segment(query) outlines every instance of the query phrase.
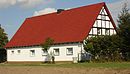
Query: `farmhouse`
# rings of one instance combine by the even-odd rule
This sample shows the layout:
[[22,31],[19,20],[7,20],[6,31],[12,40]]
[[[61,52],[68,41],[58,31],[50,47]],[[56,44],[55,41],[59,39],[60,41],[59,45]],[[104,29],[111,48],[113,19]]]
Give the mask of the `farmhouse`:
[[61,9],[56,12],[44,15],[37,16],[33,17],[27,18],[26,19],[18,30],[12,38],[7,44],[5,47],[7,50],[7,61],[10,62],[39,62],[48,61],[47,57],[47,53],[46,50],[42,50],[42,47],[39,45],[44,42],[45,42],[46,38],[52,38],[54,41],[53,45],[49,48],[48,52],[49,54],[53,54],[55,57],[55,61],[72,61],[73,59],[73,57],[77,57],[77,60],[81,60],[80,56],[82,56],[80,54],[85,52],[83,45],[85,39],[89,39],[90,37],[94,37],[102,35],[111,35],[116,34],[116,27],[111,15],[105,3],[103,2],[104,3],[99,3],[81,7],[65,10]]

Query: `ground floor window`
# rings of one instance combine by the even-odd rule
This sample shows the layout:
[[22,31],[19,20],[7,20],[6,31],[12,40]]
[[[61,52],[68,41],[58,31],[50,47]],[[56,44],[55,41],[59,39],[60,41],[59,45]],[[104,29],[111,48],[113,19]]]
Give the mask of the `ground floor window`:
[[11,54],[14,54],[14,51],[11,51]]
[[54,54],[55,56],[59,56],[60,52],[59,53],[59,48],[55,48],[57,49],[54,49]]
[[17,53],[20,54],[22,52],[19,50],[17,50]]
[[30,50],[30,56],[35,56],[35,50]]
[[47,50],[42,50],[42,54],[43,56],[47,56]]
[[73,48],[67,48],[67,52],[66,50],[67,54],[68,55],[73,55]]

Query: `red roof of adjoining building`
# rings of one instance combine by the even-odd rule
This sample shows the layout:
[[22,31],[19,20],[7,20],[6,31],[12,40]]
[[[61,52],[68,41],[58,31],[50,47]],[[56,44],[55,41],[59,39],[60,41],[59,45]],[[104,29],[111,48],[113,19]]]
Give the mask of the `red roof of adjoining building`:
[[[29,18],[28,17],[18,30],[7,45],[5,46],[6,48],[10,47],[14,47],[27,46],[38,45],[44,42],[46,38],[50,37],[50,38],[54,39],[54,43],[58,43],[73,42],[80,42],[82,41],[88,36],[89,32],[102,8],[104,6],[106,7],[105,3],[99,3],[91,5],[81,7],[68,10],[62,11],[62,12],[58,14],[59,13],[54,13],[38,16],[33,17]],[[109,14],[108,8],[107,11]]]

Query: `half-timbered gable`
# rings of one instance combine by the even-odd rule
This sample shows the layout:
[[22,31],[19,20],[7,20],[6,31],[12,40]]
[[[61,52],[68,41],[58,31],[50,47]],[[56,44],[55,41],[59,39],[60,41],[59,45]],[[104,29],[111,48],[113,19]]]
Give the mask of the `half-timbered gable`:
[[104,35],[111,35],[116,34],[116,30],[114,26],[112,25],[115,23],[112,23],[112,19],[110,18],[110,14],[107,12],[105,7],[102,7],[102,8],[96,19],[92,28],[91,29],[87,38],[99,36]]

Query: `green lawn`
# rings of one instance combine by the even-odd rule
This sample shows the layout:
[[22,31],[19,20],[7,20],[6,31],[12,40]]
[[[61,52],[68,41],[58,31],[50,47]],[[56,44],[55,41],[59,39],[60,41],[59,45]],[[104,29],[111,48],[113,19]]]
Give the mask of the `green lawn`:
[[0,66],[35,66],[48,67],[60,67],[71,68],[75,67],[80,68],[130,68],[130,62],[120,62],[122,63],[116,62],[110,62],[108,63],[79,63],[75,64],[67,63],[58,64],[60,63],[56,64],[58,63],[54,64],[39,64],[41,63],[37,64],[39,63],[35,64],[0,64]]

